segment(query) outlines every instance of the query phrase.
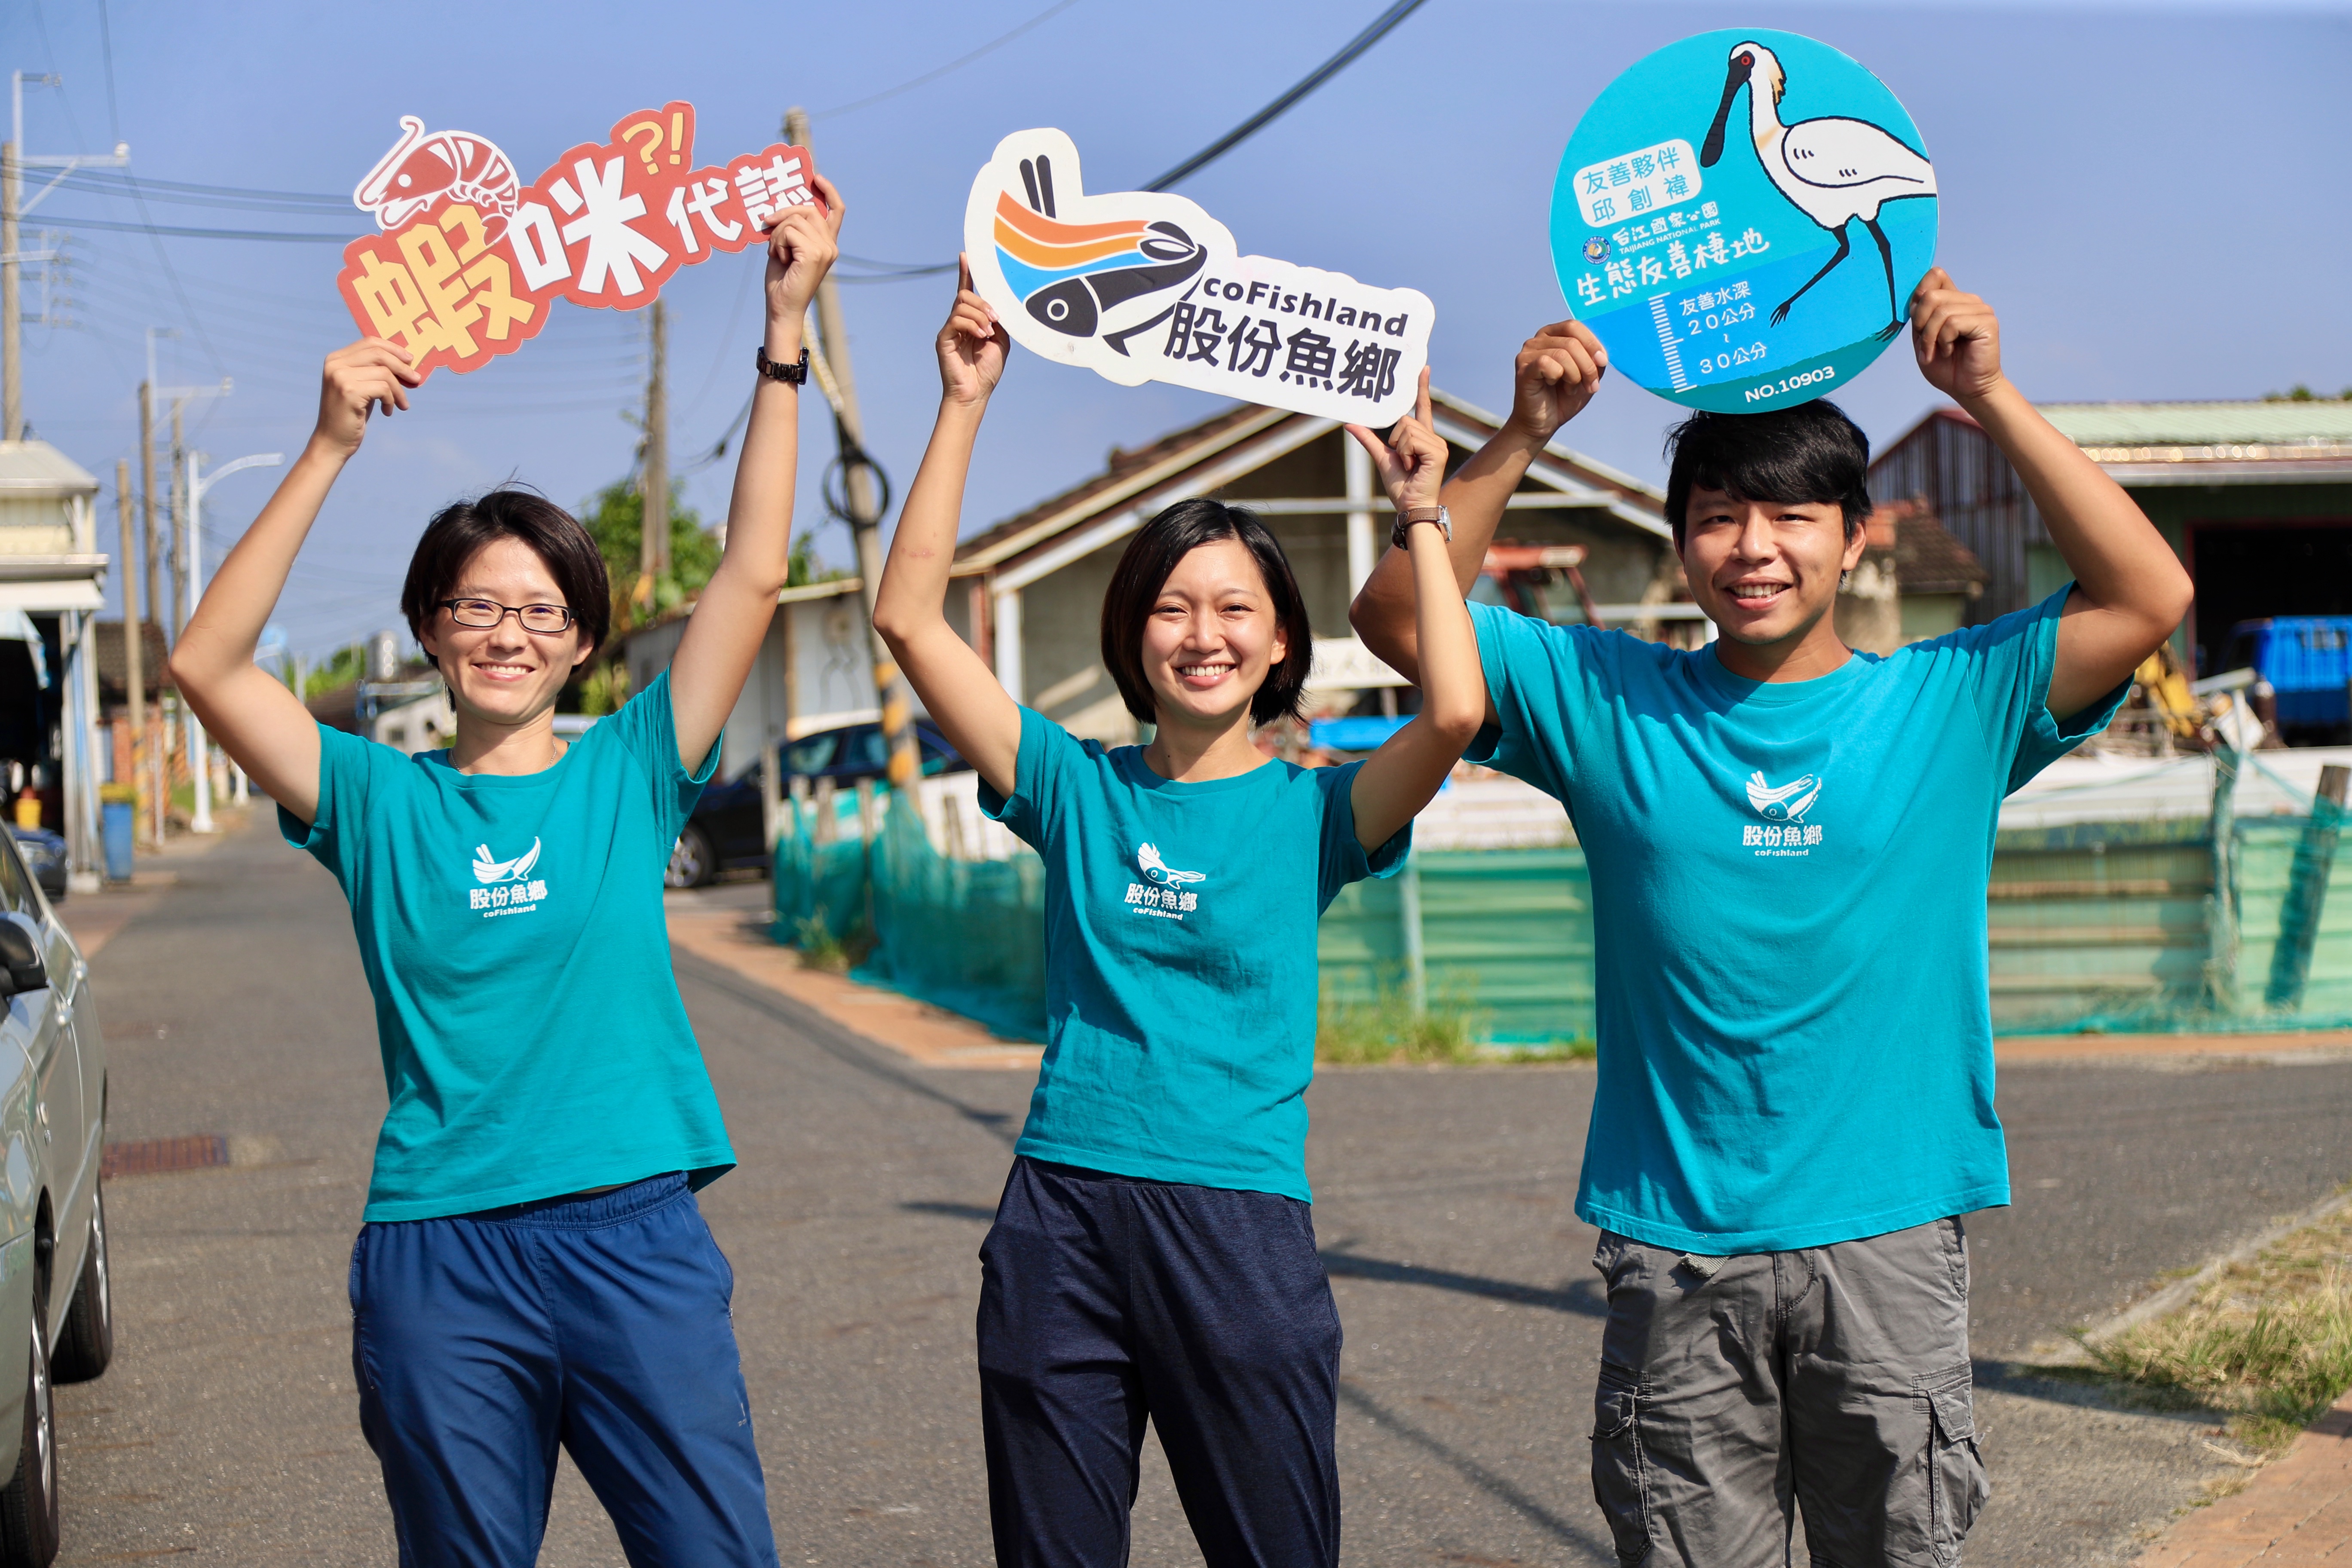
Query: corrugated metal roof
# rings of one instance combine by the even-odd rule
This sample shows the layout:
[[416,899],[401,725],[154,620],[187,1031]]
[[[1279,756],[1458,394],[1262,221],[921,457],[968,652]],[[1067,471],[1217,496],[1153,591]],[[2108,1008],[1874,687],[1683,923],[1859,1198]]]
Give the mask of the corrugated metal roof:
[[2352,402],[2242,401],[2041,404],[2036,406],[2063,433],[2084,447],[2291,445],[2352,443]]
[[13,442],[0,441],[0,490],[61,496],[95,493],[100,487],[98,479],[73,462],[55,447],[40,439]]

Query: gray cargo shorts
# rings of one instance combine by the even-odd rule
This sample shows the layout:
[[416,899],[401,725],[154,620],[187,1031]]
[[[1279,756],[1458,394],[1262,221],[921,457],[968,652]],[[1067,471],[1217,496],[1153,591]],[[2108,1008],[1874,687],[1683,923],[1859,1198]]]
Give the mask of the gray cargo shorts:
[[1593,1486],[1622,1563],[1682,1563],[1699,1568],[1763,1568],[1787,1563],[1795,1509],[1801,1508],[1813,1568],[1949,1568],[1990,1490],[1976,1441],[1967,1333],[1968,1264],[1962,1223],[1952,1217],[1878,1237],[1811,1248],[1717,1258],[1685,1254],[1603,1232],[1593,1261],[1605,1280],[1609,1309],[1591,1437]]

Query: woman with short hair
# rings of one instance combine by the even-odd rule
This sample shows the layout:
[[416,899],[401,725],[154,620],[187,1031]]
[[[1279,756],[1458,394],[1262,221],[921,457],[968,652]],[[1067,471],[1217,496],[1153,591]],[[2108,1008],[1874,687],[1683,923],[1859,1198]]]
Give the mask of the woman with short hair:
[[942,616],[965,475],[983,410],[1003,373],[1010,340],[966,271],[937,349],[944,390],[938,423],[894,538],[875,622],[943,734],[982,775],[981,804],[1044,857],[1048,1046],[1011,1174],[984,1248],[978,1341],[992,1529],[1001,1568],[1111,1568],[1125,1563],[1143,1426],[1156,1426],[1191,1526],[1211,1568],[1327,1568],[1339,1561],[1339,1506],[1334,1441],[1340,1328],[1315,1241],[1303,1158],[1317,1026],[1317,919],[1345,884],[1402,866],[1411,825],[1478,729],[1486,703],[1475,637],[1448,563],[1439,491],[1447,447],[1431,428],[1427,386],[1387,441],[1350,426],[1380,468],[1416,572],[1423,653],[1423,709],[1368,762],[1313,770],[1267,757],[1252,729],[1297,715],[1314,656],[1304,601],[1280,543],[1252,511],[1204,498],[1176,502],[1139,527],[1119,560],[1102,605],[1101,655],[1131,716],[1154,727],[1148,745],[1110,748],[1076,738],[1010,696]]
[[662,909],[662,868],[717,757],[717,744],[787,581],[804,310],[837,251],[839,193],[819,177],[823,204],[784,208],[768,237],[766,330],[720,563],[700,595],[669,670],[575,742],[559,739],[551,722],[558,693],[608,636],[612,598],[600,552],[579,521],[535,492],[506,486],[437,513],[416,547],[401,599],[412,632],[447,685],[457,719],[450,748],[412,757],[318,724],[294,695],[253,663],[254,647],[321,504],[376,413],[405,409],[422,378],[399,347],[371,338],[329,356],[315,434],[281,486],[222,566],[171,658],[173,676],[208,731],[278,805],[281,830],[334,873],[347,896],[375,1005],[389,1100],[350,1278],[362,1430],[381,1461],[404,1563],[524,1568],[537,1559],[560,1445],[606,1506],[632,1563],[766,1565],[777,1561],[730,1311],[732,1279],[691,1194],[734,1165],[721,1116],[675,983]]

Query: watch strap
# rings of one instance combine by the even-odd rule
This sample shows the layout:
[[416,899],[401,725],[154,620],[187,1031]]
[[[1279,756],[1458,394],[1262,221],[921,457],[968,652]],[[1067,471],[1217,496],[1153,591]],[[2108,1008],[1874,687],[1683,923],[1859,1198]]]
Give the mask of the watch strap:
[[1411,528],[1418,523],[1430,522],[1438,526],[1444,538],[1451,542],[1450,516],[1444,507],[1438,505],[1412,507],[1400,510],[1391,530],[1391,545],[1400,550],[1408,549],[1408,537]]
[[807,347],[803,347],[796,363],[778,363],[769,359],[762,343],[755,349],[755,368],[763,378],[797,386],[806,384],[810,369],[810,355]]

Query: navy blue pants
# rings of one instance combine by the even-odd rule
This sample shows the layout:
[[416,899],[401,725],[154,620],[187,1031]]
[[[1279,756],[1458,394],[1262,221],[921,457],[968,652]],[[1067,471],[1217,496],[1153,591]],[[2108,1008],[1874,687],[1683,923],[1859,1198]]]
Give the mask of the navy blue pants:
[[1208,1568],[1328,1568],[1339,1561],[1340,1520],[1334,1431],[1341,1331],[1306,1204],[1286,1196],[1133,1179],[1017,1158],[985,1245],[977,1335],[992,1528],[998,1568],[1118,1568],[1126,1563],[1146,1419],[1157,1428],[1178,1492]]
[[462,1216],[363,1226],[354,1249],[351,1283],[362,1432],[381,1461],[404,1568],[530,1568],[540,1553],[560,1444],[608,1510],[632,1565],[776,1565],[777,1560],[730,1310],[732,1277],[681,1174],[669,1174],[588,1197],[556,1198]]

